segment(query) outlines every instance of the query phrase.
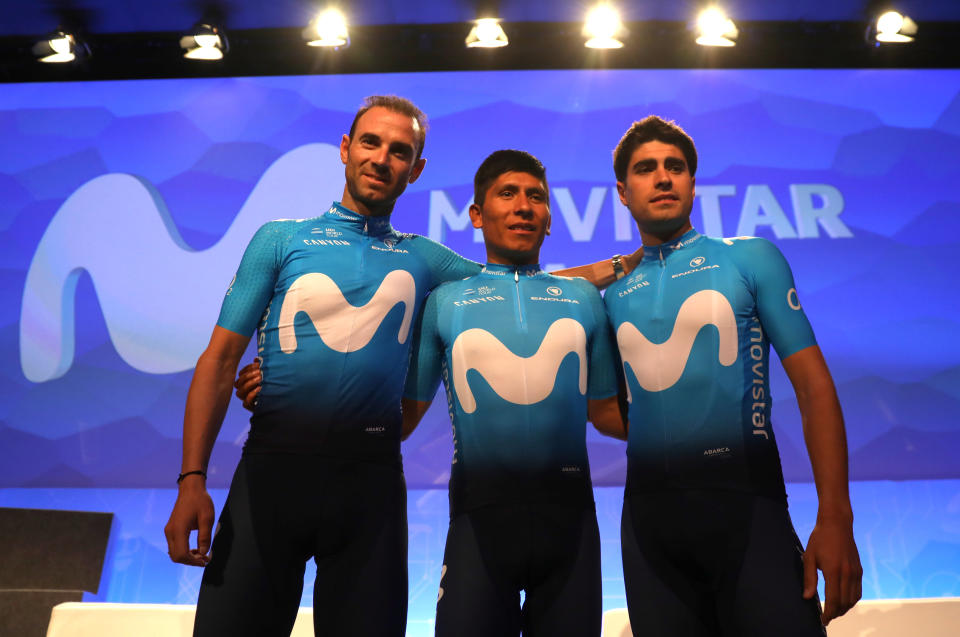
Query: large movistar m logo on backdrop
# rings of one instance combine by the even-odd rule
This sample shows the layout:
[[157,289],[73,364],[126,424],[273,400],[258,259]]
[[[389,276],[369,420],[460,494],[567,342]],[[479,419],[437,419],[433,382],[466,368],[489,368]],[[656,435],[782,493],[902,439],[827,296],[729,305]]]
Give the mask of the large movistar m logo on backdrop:
[[279,320],[279,342],[283,353],[293,353],[298,348],[294,322],[297,313],[303,312],[307,314],[324,343],[333,350],[343,353],[357,351],[367,345],[389,311],[399,303],[404,303],[404,314],[397,338],[399,343],[404,343],[408,336],[416,298],[416,287],[412,274],[402,270],[396,270],[389,273],[368,303],[362,306],[354,306],[346,300],[337,284],[325,274],[319,273],[306,274],[296,279],[287,292],[282,303]]
[[486,330],[475,328],[464,331],[456,339],[452,348],[453,384],[459,401],[465,413],[473,413],[477,407],[475,398],[467,380],[467,372],[471,369],[477,370],[500,397],[513,404],[530,405],[542,401],[552,392],[561,363],[568,354],[576,353],[579,359],[579,392],[584,395],[587,390],[586,334],[579,322],[569,318],[563,318],[556,321],[549,327],[537,352],[529,357],[515,355],[498,339]]
[[[687,298],[679,308],[672,333],[665,342],[658,344],[651,343],[631,322],[624,322],[617,328],[617,339],[624,366],[629,365],[640,386],[647,391],[658,392],[673,387],[683,374],[694,342],[701,329],[709,325],[715,326],[719,335],[718,360],[722,366],[730,366],[736,361],[738,349],[738,335],[735,316],[730,303],[723,294],[714,290],[702,290]],[[628,386],[628,398],[632,401]]]
[[128,174],[110,174],[95,178],[79,188],[62,204],[42,237],[27,274],[20,324],[21,367],[26,378],[37,383],[61,377],[70,368],[74,355],[74,299],[77,282],[82,271],[90,273],[111,340],[119,355],[131,366],[147,373],[171,373],[191,369],[206,345],[223,297],[219,295],[230,279],[247,242],[261,224],[277,216],[277,202],[283,202],[284,217],[312,217],[318,215],[317,202],[324,204],[340,196],[343,171],[337,148],[327,144],[307,144],[284,154],[265,171],[220,242],[205,251],[191,250],[181,238],[159,193],[146,181]]

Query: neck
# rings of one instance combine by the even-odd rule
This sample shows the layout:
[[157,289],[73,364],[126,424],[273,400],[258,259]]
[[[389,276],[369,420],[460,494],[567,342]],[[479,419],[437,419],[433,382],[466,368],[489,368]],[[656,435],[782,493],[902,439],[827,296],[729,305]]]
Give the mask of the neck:
[[534,265],[539,264],[539,252],[532,255],[516,256],[505,256],[499,253],[495,253],[488,249],[487,252],[487,262],[493,264],[515,267]]
[[648,246],[654,246],[669,242],[677,239],[683,235],[693,227],[688,218],[683,225],[676,229],[660,230],[645,229],[637,225],[640,232],[643,245]]
[[341,205],[361,215],[375,217],[386,216],[391,214],[396,201],[385,202],[377,205],[371,205],[357,200],[352,197],[345,185],[341,200]]

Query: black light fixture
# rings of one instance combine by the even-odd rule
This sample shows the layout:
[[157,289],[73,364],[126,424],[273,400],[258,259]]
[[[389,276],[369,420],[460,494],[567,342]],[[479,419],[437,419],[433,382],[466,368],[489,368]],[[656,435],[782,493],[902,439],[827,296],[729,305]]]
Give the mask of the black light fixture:
[[509,41],[505,32],[502,27],[498,18],[487,17],[476,20],[467,37],[465,43],[468,48],[495,48],[507,46]]
[[342,12],[333,7],[329,7],[317,15],[313,21],[302,31],[302,35],[308,46],[317,47],[327,47],[336,48],[349,46],[350,41],[346,17]]
[[739,32],[735,24],[720,7],[708,7],[699,13],[697,20],[697,29],[699,34],[695,41],[697,45],[716,47],[730,47],[735,46]]
[[191,34],[183,36],[180,40],[180,47],[185,50],[184,57],[188,59],[214,61],[222,59],[229,49],[227,38],[221,29],[211,24],[202,23],[196,25]]
[[605,49],[612,49],[624,47],[622,39],[626,31],[621,21],[619,11],[612,5],[602,1],[589,10],[584,21],[583,34],[587,39],[585,43],[586,48]]
[[909,17],[892,10],[883,13],[868,27],[867,34],[868,42],[875,44],[892,44],[913,42],[918,29],[917,24]]
[[57,30],[33,46],[32,51],[39,61],[45,63],[68,63],[86,57],[90,55],[89,47],[83,42],[78,39],[75,35],[64,30]]

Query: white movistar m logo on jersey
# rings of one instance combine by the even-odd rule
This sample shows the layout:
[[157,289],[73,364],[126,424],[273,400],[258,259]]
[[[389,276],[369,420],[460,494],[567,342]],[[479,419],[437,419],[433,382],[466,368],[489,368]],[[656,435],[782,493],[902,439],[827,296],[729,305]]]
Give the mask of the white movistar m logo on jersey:
[[287,292],[281,307],[279,321],[279,340],[282,352],[289,354],[297,350],[297,339],[293,320],[299,312],[306,312],[324,343],[333,350],[343,353],[357,351],[367,345],[391,309],[399,303],[404,303],[404,314],[397,338],[399,343],[404,343],[408,336],[413,315],[416,296],[416,287],[412,274],[403,270],[394,270],[387,275],[372,298],[364,306],[354,306],[346,300],[337,284],[323,273],[310,273],[297,278]]
[[467,381],[467,372],[471,369],[477,370],[500,397],[513,404],[530,405],[542,401],[553,391],[560,365],[567,354],[576,353],[579,359],[579,392],[586,395],[587,379],[586,334],[581,324],[571,318],[563,318],[556,321],[549,327],[537,352],[530,357],[516,356],[498,339],[487,331],[477,328],[466,330],[457,337],[452,347],[453,384],[460,404],[466,413],[472,413],[477,409],[476,401]]
[[[670,388],[679,380],[684,371],[694,342],[701,329],[709,325],[715,326],[719,334],[718,361],[725,366],[733,365],[737,357],[738,347],[738,335],[735,316],[730,303],[723,294],[714,290],[702,290],[687,298],[679,308],[672,333],[666,341],[660,344],[651,343],[631,322],[624,322],[617,328],[617,339],[625,369],[628,363],[639,383],[646,391],[657,392]],[[628,387],[628,399],[632,401]]]

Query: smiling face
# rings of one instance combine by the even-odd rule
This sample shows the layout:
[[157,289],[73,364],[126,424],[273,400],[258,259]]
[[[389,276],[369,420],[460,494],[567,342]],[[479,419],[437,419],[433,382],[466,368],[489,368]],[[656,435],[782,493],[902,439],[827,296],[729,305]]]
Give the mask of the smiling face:
[[408,185],[418,179],[426,160],[416,158],[419,141],[419,125],[415,118],[396,112],[384,107],[377,106],[369,109],[358,119],[352,136],[344,135],[340,145],[341,160],[345,165],[346,184],[342,201],[343,205],[361,214],[376,215],[389,214],[396,200]]
[[482,229],[489,262],[508,265],[527,265],[539,263],[540,246],[549,230],[551,221],[547,189],[543,181],[528,172],[508,171],[498,176],[486,190],[482,205],[473,204],[468,211],[474,227]]
[[677,146],[654,140],[642,144],[633,151],[628,164],[624,181],[617,181],[617,189],[621,201],[630,211],[639,228],[644,244],[655,245],[678,237],[691,228],[689,219],[693,204],[695,180],[691,175],[683,153]]

